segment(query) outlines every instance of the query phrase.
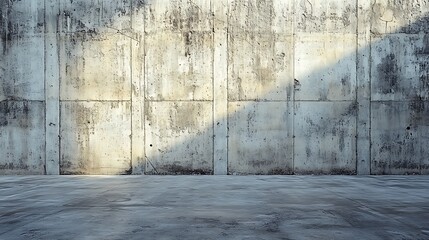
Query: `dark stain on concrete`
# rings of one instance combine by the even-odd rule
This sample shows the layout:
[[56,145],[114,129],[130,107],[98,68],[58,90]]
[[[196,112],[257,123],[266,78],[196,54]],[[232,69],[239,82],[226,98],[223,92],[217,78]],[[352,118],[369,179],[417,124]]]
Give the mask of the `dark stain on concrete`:
[[379,89],[383,94],[393,93],[399,91],[399,68],[397,64],[397,60],[395,54],[391,53],[382,59],[381,63],[377,66],[378,78],[373,80],[378,81]]
[[358,111],[358,103],[356,102],[352,102],[354,103],[350,104],[346,110],[342,115],[343,116],[356,116]]
[[[420,95],[423,96],[428,92],[429,92],[429,62],[427,61],[423,61],[419,63],[419,72],[420,90]],[[429,56],[429,52],[427,53]],[[429,49],[427,50],[429,51]]]
[[426,101],[420,98],[416,98],[412,101],[410,101],[409,105],[411,112],[410,120],[410,124],[414,126],[429,126],[429,106]]
[[401,160],[399,161],[392,161],[390,164],[390,169],[405,169],[404,174],[420,174],[419,168],[420,170],[420,165],[418,162],[414,162],[410,160]]
[[290,175],[294,174],[293,169],[286,167],[277,167],[270,169],[267,174],[270,175]]
[[8,124],[8,116],[10,112],[10,110],[8,106],[8,101],[1,101],[0,104],[0,127],[7,126]]
[[423,38],[423,48],[421,50],[420,54],[429,54],[429,34],[425,34]]
[[[61,9],[60,20],[60,24],[63,31],[80,32],[87,32],[98,33],[103,29],[110,28],[117,31],[122,35],[122,31],[126,31],[126,28],[131,27],[131,14],[144,8],[147,4],[147,0],[132,0],[112,1],[110,5],[108,1],[87,1],[81,0],[77,1],[73,0],[67,0],[71,2]],[[113,24],[120,18],[123,18],[128,16],[129,20],[127,24],[125,20],[124,22],[126,26],[123,26],[124,29],[116,29]]]
[[295,174],[298,175],[356,175],[356,171],[354,170],[347,169],[343,168],[333,168],[329,170],[305,170],[295,169]]
[[147,5],[148,0],[134,0],[133,2],[132,0],[133,8],[136,8],[134,9],[138,10],[142,9],[145,5]]
[[212,175],[213,171],[209,169],[197,168],[190,167],[188,166],[184,166],[176,164],[164,164],[166,165],[161,165],[156,167],[156,171],[154,170],[150,170],[145,174],[152,175],[202,175]]
[[9,20],[9,16],[11,11],[11,8],[7,5],[2,5],[4,6],[0,6],[0,39],[3,43],[3,53],[6,53],[7,51],[8,46],[8,42],[12,41],[12,37],[11,30],[12,30],[11,25],[10,27],[11,23]]
[[[307,158],[310,158],[312,154],[312,152],[309,144],[308,146],[307,144],[306,149],[306,154]],[[309,142],[308,140],[307,142]]]
[[23,161],[22,160],[17,163],[11,163],[13,162],[8,163],[0,164],[0,170],[29,170],[29,166],[23,163]]
[[212,14],[208,12],[203,12],[201,8],[197,5],[191,1],[188,1],[186,8],[183,8],[180,3],[173,1],[172,4],[172,9],[165,13],[166,16],[172,30],[175,31],[181,31],[179,32],[196,30],[198,29],[198,25],[207,20],[212,18]]
[[[428,16],[424,16],[417,19],[410,24],[407,25],[400,28],[398,32],[410,34],[427,33],[429,33],[429,18]],[[409,16],[417,14],[414,12],[406,11],[405,10],[406,14],[403,16]],[[393,3],[394,6],[399,8],[401,4],[395,4]],[[404,13],[404,9],[398,9],[399,10],[396,11]],[[418,14],[422,12],[421,11],[418,7],[417,13]]]
[[0,127],[3,127],[12,125],[18,127],[22,129],[28,129],[33,127],[31,120],[29,117],[30,111],[29,106],[29,102],[17,101],[0,101]]

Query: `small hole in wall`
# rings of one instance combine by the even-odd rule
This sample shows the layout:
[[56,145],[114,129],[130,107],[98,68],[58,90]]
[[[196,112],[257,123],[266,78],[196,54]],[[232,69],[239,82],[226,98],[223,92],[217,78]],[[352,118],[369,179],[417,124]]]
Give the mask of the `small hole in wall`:
[[154,145],[151,144],[148,146],[152,147]]
[[409,130],[411,129],[409,125],[406,129]]

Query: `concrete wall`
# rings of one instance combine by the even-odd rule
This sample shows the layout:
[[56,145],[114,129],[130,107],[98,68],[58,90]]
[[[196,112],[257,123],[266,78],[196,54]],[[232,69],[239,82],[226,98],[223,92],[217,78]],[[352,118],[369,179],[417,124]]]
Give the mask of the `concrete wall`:
[[211,0],[121,0],[0,0],[0,174],[316,174],[429,174],[429,164],[429,2],[422,0],[353,0],[349,1],[319,0]]

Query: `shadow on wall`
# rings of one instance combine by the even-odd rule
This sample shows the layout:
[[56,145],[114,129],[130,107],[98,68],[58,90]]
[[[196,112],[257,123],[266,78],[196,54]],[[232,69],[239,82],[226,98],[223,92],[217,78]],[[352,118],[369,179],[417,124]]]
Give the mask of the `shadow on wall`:
[[[62,174],[128,174],[143,171],[147,174],[212,174],[214,170],[214,141],[227,141],[228,174],[355,174],[361,159],[356,157],[360,147],[370,149],[370,158],[364,162],[371,174],[428,174],[429,152],[425,146],[429,133],[429,111],[427,102],[429,95],[429,17],[422,15],[425,6],[406,5],[400,6],[375,2],[360,12],[371,19],[357,19],[356,4],[297,0],[294,4],[282,1],[228,1],[227,21],[222,23],[223,17],[212,13],[214,4],[207,1],[174,1],[166,3],[161,1],[65,1],[60,1],[57,35],[60,72],[60,169]],[[37,49],[43,44],[40,16],[25,23],[32,28],[23,28],[18,22],[26,17],[12,14],[15,8],[28,8],[11,2],[1,9],[2,22],[1,29],[3,54],[8,61],[0,66],[1,76],[0,148],[9,156],[0,160],[1,172],[18,169],[25,174],[29,167],[41,171],[43,129],[43,74],[38,67],[24,69],[18,62],[29,52],[36,58],[40,56],[21,36],[25,35],[30,42],[42,40]],[[227,98],[219,99],[215,94],[221,87],[215,79],[221,69],[213,69],[216,34],[227,35],[224,68],[228,71]],[[32,117],[21,117],[37,123],[28,128],[9,123],[17,122],[20,102],[39,105]],[[227,139],[216,140],[216,127],[223,123],[227,119]],[[218,100],[227,102],[227,115],[213,109]],[[17,147],[28,135],[33,136],[26,145],[39,148],[27,151]],[[43,6],[36,3],[29,10],[43,12]],[[225,26],[225,32],[214,30],[217,24]],[[420,17],[409,22],[410,15]],[[33,74],[38,80],[25,76]],[[20,164],[15,160],[20,153]],[[357,30],[359,24],[366,27]]]
[[[327,3],[317,12],[315,3],[311,4],[301,1],[295,10],[296,29],[292,32],[277,23],[288,25],[288,9],[275,9],[272,1],[259,2],[237,1],[229,6],[228,29],[228,174],[353,174],[357,171],[359,147],[366,147],[370,152],[365,163],[369,174],[427,174],[429,153],[425,145],[428,135],[429,115],[427,103],[429,90],[428,79],[428,18],[422,10],[423,6],[398,6],[374,2],[367,12],[363,11],[364,16],[372,16],[361,24],[365,26],[364,32],[356,36],[357,20],[354,4],[336,8]],[[207,126],[208,113],[200,117],[201,109],[193,111],[182,106],[202,103],[183,103],[155,108],[149,101],[147,109],[146,140],[147,174],[209,174],[213,172],[212,158],[213,128]],[[181,122],[181,113],[194,112],[192,122]],[[194,130],[193,136],[181,138],[179,133],[190,132],[189,128]],[[357,145],[358,134],[364,140],[363,144]],[[273,12],[285,18],[283,22],[274,16]],[[214,125],[221,123],[223,119],[214,119]],[[195,121],[199,121],[199,130],[195,131]],[[411,15],[420,17],[410,20]]]

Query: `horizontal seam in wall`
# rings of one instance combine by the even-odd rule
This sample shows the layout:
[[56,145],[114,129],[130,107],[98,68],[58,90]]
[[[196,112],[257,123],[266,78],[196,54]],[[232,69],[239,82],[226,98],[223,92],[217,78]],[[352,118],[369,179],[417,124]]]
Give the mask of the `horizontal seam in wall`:
[[213,100],[150,100],[146,99],[145,102],[213,102]]
[[373,102],[375,103],[380,102],[380,103],[387,102],[398,102],[396,103],[405,102],[429,102],[429,98],[428,100],[425,100],[421,99],[423,100],[417,99],[419,100],[413,99],[415,100],[373,100],[369,101],[372,103]]
[[36,102],[43,103],[46,101],[44,100],[33,100],[17,99],[3,99],[5,100],[0,100],[0,102]]
[[329,100],[325,101],[317,100],[236,100],[232,101],[228,101],[229,103],[240,102],[283,102],[287,103],[294,102],[355,102],[355,100]]
[[60,102],[132,102],[132,100],[60,100]]

